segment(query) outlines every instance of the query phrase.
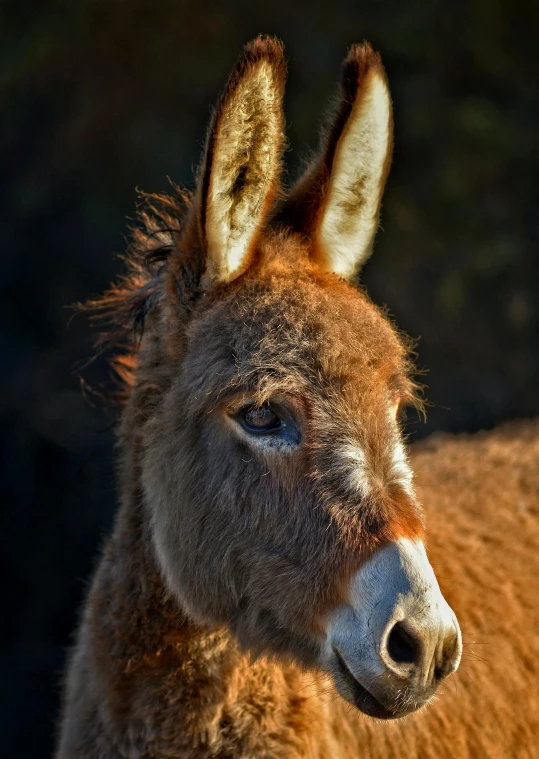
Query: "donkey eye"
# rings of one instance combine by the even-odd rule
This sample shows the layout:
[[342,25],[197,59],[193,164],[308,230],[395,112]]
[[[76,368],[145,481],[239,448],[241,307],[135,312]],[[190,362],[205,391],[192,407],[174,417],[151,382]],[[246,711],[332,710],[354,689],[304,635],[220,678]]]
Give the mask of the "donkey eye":
[[266,432],[275,430],[280,428],[281,424],[281,420],[273,410],[268,406],[260,407],[249,407],[241,413],[243,424],[246,429],[253,432]]
[[252,403],[235,412],[231,410],[231,416],[239,427],[247,434],[251,445],[256,446],[267,454],[282,454],[291,452],[301,443],[302,437],[300,426],[292,411],[286,402],[281,402],[277,400],[258,405]]

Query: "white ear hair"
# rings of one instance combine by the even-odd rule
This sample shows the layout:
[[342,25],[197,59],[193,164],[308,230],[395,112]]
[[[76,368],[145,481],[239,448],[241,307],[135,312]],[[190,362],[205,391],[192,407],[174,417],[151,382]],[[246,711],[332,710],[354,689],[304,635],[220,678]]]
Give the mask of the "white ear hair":
[[389,167],[392,147],[392,114],[391,101],[383,70],[376,56],[378,64],[369,70],[358,87],[354,102],[335,149],[329,181],[315,236],[315,255],[322,268],[339,274],[345,278],[353,278],[361,264],[369,257],[377,228],[380,203]]
[[277,189],[283,140],[282,92],[284,85],[283,47],[275,41],[259,39],[249,46],[237,70],[233,73],[221,104],[216,113],[209,141],[206,170],[209,174],[206,184],[204,226],[207,254],[205,281],[207,285],[231,281],[242,273],[249,265],[251,252]]

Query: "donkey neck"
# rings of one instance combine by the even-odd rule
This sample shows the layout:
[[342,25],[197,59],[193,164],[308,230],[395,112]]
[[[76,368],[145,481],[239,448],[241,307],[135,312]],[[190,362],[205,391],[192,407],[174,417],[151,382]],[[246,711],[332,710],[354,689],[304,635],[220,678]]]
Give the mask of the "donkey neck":
[[133,710],[134,703],[141,707],[150,722],[169,707],[178,711],[178,704],[185,704],[191,713],[203,713],[202,722],[212,718],[211,711],[217,714],[229,687],[229,683],[240,656],[236,646],[225,629],[204,629],[191,622],[165,585],[155,557],[151,540],[149,518],[143,503],[138,472],[136,441],[128,438],[122,442],[122,501],[112,536],[105,546],[104,554],[90,594],[89,629],[99,668],[102,692],[110,694],[109,711],[113,724],[124,721]]

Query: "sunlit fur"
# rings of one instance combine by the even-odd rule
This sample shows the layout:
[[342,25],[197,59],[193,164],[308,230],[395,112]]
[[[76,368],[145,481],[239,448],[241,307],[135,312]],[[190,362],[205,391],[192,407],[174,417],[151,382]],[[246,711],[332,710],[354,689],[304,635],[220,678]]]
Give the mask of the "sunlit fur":
[[[416,399],[408,346],[385,315],[358,288],[321,264],[316,253],[316,231],[335,147],[351,110],[340,107],[313,168],[277,210],[270,205],[279,188],[267,186],[266,225],[257,227],[241,275],[208,277],[208,239],[204,231],[210,179],[203,168],[194,198],[151,199],[135,238],[126,279],[91,308],[99,315],[113,317],[112,333],[125,347],[117,362],[123,378],[125,403],[119,435],[121,504],[112,537],[107,541],[86,602],[67,677],[58,759],[154,759],[168,757],[236,759],[349,759],[353,757],[530,757],[539,725],[537,686],[539,651],[536,586],[539,539],[537,523],[539,430],[531,424],[475,438],[427,442],[411,456],[418,480],[412,485],[393,408]],[[332,679],[316,666],[327,617],[345,599],[351,576],[379,548],[399,538],[420,539],[424,533],[423,501],[429,524],[429,557],[465,633],[464,672],[445,684],[439,702],[407,720],[382,726],[359,713],[338,696]],[[288,454],[251,447],[230,419],[239,406],[285,396],[302,428],[302,444]],[[249,78],[261,59],[275,72],[282,71],[282,48],[272,40],[259,39],[249,47],[237,70]],[[353,48],[361,77],[378,58],[368,46]],[[404,687],[394,705],[408,704],[412,696]],[[214,122],[229,102],[225,94]]]
[[[377,228],[380,203],[392,149],[392,124],[391,103],[385,76],[380,61],[376,58],[368,62],[368,71],[364,74],[357,92],[353,92],[353,107],[336,147],[331,173],[316,235],[316,255],[322,267],[351,279],[369,255]],[[354,49],[349,60],[355,62]]]
[[225,91],[221,105],[217,110],[209,133],[206,161],[203,171],[202,186],[204,197],[203,231],[206,239],[208,260],[205,277],[207,285],[229,281],[246,268],[251,251],[277,186],[283,140],[282,98],[285,75],[282,47],[278,43],[272,42],[271,63],[266,54],[267,42],[260,46],[255,40],[248,50],[241,65]]

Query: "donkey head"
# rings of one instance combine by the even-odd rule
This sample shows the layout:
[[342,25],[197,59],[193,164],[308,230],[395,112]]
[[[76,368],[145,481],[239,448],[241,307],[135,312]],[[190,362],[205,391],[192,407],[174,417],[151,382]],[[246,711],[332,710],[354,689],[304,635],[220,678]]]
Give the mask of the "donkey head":
[[319,156],[285,200],[280,194],[279,173],[284,140],[282,108],[285,68],[281,44],[261,37],[248,45],[214,114],[196,191],[182,230],[153,286],[154,294],[138,362],[131,403],[145,404],[136,430],[145,505],[148,511],[155,553],[168,587],[194,622],[206,626],[227,625],[242,647],[252,652],[284,657],[331,673],[341,695],[367,714],[385,718],[401,716],[428,701],[442,678],[457,668],[462,645],[457,620],[442,596],[423,546],[424,526],[399,428],[398,411],[415,398],[406,346],[388,320],[353,283],[360,265],[370,253],[391,154],[392,132],[391,102],[381,61],[368,45],[354,46],[345,61],[339,106]]

